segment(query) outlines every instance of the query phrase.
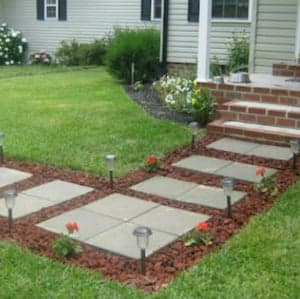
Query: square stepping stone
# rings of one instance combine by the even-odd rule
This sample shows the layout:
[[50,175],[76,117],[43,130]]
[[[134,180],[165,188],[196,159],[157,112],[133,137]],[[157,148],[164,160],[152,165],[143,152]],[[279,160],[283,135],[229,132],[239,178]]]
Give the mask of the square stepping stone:
[[[198,187],[180,196],[177,200],[196,204],[214,208],[219,209],[224,209],[227,207],[227,203],[226,198],[224,192],[222,188],[211,187],[202,185],[198,185]],[[232,204],[242,199],[247,193],[237,191],[233,191],[231,198]]]
[[71,236],[74,238],[83,241],[91,238],[111,228],[116,226],[122,222],[107,216],[99,214],[80,208],[65,213],[38,224],[38,226],[47,230],[57,233],[68,233],[65,226],[67,222],[72,221],[76,221],[79,226],[79,232]]
[[[21,193],[17,196],[16,200],[16,204],[13,210],[13,217],[16,218],[22,217],[45,208],[50,206],[53,205],[53,202],[44,199],[32,197]],[[5,216],[9,215],[8,214],[4,198],[0,199],[0,215]]]
[[204,173],[213,173],[217,171],[219,169],[226,166],[231,164],[233,162],[231,161],[225,160],[203,156],[194,155],[179,161],[179,162],[172,164],[173,166],[192,170],[197,171]]
[[256,148],[260,144],[240,140],[226,137],[218,140],[208,145],[207,148],[211,148],[213,149],[231,152],[235,153],[244,154]]
[[146,212],[159,205],[155,203],[127,196],[121,194],[115,193],[84,206],[84,209],[97,213],[107,215],[114,218],[118,218],[124,221],[128,221],[128,220]]
[[[132,223],[124,223],[87,240],[86,243],[99,248],[124,256],[131,258],[138,259],[140,258],[140,251],[136,243],[136,237],[132,234],[137,225]],[[149,240],[149,245],[146,251],[146,255],[148,256],[159,249],[176,240],[177,236],[163,232],[152,229],[152,234]]]
[[[260,182],[261,178],[260,176],[256,176],[256,171],[258,167],[259,166],[246,164],[244,163],[235,162],[230,165],[217,171],[216,174],[218,175],[227,177],[227,176],[238,179],[254,183]],[[270,176],[275,174],[277,170],[269,168],[265,168],[266,170],[265,176]]]
[[139,225],[147,226],[153,229],[172,234],[180,236],[192,229],[199,222],[205,221],[209,219],[208,215],[186,211],[161,205],[136,218],[130,221]]
[[75,184],[59,180],[56,180],[27,190],[23,192],[24,194],[40,198],[46,199],[55,203],[60,203],[82,195],[94,190],[92,188]]
[[171,199],[175,199],[184,193],[191,190],[197,186],[197,184],[183,181],[171,178],[159,176],[154,176],[156,177],[151,178],[136,185],[131,187],[133,190],[146,193],[160,196]]
[[17,170],[4,167],[0,167],[0,188],[17,182],[24,180],[32,176],[32,174],[25,172],[24,172]]
[[276,146],[268,145],[259,145],[259,146],[251,150],[246,154],[251,155],[278,160],[282,160],[286,161],[292,158],[293,155],[290,149],[291,148],[285,147]]

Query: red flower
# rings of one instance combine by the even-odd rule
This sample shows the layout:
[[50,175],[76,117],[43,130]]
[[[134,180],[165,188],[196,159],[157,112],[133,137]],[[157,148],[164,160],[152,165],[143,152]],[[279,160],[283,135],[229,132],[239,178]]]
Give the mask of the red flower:
[[147,165],[151,165],[149,166],[156,165],[158,162],[158,160],[156,156],[152,155],[151,155],[147,157],[146,160]]
[[68,229],[69,234],[71,234],[75,231],[79,231],[79,227],[77,223],[78,222],[70,221],[66,224],[67,231]]
[[200,231],[206,231],[208,230],[208,226],[207,222],[200,222],[196,225],[196,229]]
[[256,175],[259,176],[263,176],[265,174],[266,170],[264,167],[259,167],[256,171]]

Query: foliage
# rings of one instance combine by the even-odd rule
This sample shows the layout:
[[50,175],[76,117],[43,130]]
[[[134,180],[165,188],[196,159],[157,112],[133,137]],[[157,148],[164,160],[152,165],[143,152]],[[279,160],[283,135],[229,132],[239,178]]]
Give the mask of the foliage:
[[256,170],[256,175],[261,177],[261,178],[260,182],[256,183],[254,186],[255,191],[257,191],[264,194],[273,196],[277,196],[279,192],[277,185],[277,183],[275,177],[271,176],[265,176],[266,170],[264,167],[261,167]]
[[107,176],[107,169],[102,157],[112,152],[118,156],[118,164],[115,170],[115,175],[120,176],[139,168],[148,155],[153,154],[160,157],[189,141],[189,132],[181,125],[149,116],[142,108],[131,101],[122,86],[102,68],[63,67],[58,65],[45,68],[40,66],[0,67],[0,76],[1,80],[0,89],[1,106],[0,113],[0,128],[6,135],[6,155],[19,160],[34,161],[45,164],[85,171],[98,175]]
[[160,162],[158,158],[154,155],[152,155],[148,156],[145,160],[145,169],[149,172],[153,172],[157,170],[160,166]]
[[106,52],[106,46],[107,42],[106,39],[98,40],[97,39],[90,43],[79,43],[74,39],[69,42],[65,41],[61,41],[60,45],[55,54],[56,59],[60,64],[68,66],[91,65],[102,65],[103,63],[104,56]]
[[31,64],[36,64],[47,65],[51,64],[52,60],[52,59],[51,55],[46,52],[47,51],[41,50],[43,51],[36,52],[31,54],[29,58],[29,60]]
[[141,90],[143,87],[143,83],[141,81],[137,81],[134,83],[133,90],[137,92]]
[[79,227],[77,223],[72,221],[71,221],[66,224],[66,227],[68,231],[68,235],[62,234],[61,234],[60,238],[54,241],[52,246],[56,257],[61,258],[67,257],[71,257],[81,252],[82,252],[82,247],[74,240],[70,237],[75,231],[79,231]]
[[209,227],[207,222],[199,222],[192,231],[188,233],[184,236],[184,242],[185,246],[190,246],[202,244],[207,245],[211,245],[212,243],[213,238],[211,234],[208,231]]
[[0,27],[0,65],[14,65],[21,64],[24,60],[24,52],[27,45],[27,42],[25,38],[22,38],[22,35],[20,31],[16,31],[12,28],[8,27],[6,23],[3,23]]
[[230,72],[247,71],[248,71],[249,59],[249,35],[244,32],[240,33],[237,33],[233,34],[232,38],[228,43],[229,56],[228,67]]
[[227,74],[228,72],[228,67],[226,65],[222,65],[219,60],[217,56],[214,56],[210,64],[210,77],[223,76]]
[[192,105],[192,96],[193,84],[192,80],[187,79],[177,76],[173,76],[165,75],[160,78],[160,80],[153,83],[154,88],[159,94],[169,108],[176,111],[182,112],[191,113],[193,108]]
[[115,30],[114,34],[107,47],[106,64],[109,70],[120,79],[128,83],[131,83],[132,71],[131,73],[132,63],[134,63],[134,81],[148,82],[158,77],[159,65],[160,34],[156,29],[121,29],[119,28]]
[[215,113],[215,103],[211,94],[208,88],[204,87],[199,87],[199,86],[195,80],[194,82],[194,87],[192,96],[192,100],[193,112],[197,121],[203,125],[207,124],[207,123],[212,117]]

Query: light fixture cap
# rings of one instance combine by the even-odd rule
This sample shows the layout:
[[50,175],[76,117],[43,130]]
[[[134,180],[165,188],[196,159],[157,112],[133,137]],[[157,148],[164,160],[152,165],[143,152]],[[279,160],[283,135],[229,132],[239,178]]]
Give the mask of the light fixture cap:
[[296,140],[298,139],[294,140],[290,140],[290,144],[291,150],[293,154],[297,154],[299,153],[300,145],[300,140]]
[[117,158],[116,155],[112,154],[107,154],[109,155],[106,155],[105,159],[107,166],[108,170],[112,171],[113,169],[114,171],[114,163]]
[[149,236],[152,235],[152,231],[149,227],[139,226],[140,227],[136,227],[133,232],[133,235],[136,236],[137,246],[141,249],[145,249],[148,247],[149,241]]
[[196,135],[198,130],[199,130],[199,123],[195,121],[190,123],[189,123],[188,127],[193,135]]
[[226,196],[230,196],[232,194],[234,185],[234,179],[230,177],[226,177],[222,179],[222,183],[224,192]]
[[5,204],[8,210],[9,209],[13,209],[15,205],[15,201],[17,196],[17,194],[16,190],[12,189],[11,189],[4,191],[3,196],[5,200]]

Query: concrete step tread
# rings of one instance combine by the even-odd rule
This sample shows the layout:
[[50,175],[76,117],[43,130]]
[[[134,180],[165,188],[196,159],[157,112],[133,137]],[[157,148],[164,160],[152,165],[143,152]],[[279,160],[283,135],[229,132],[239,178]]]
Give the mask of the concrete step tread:
[[289,105],[277,104],[268,103],[249,101],[248,101],[235,100],[224,103],[223,105],[230,106],[241,106],[249,108],[259,108],[269,110],[285,111],[287,112],[300,113],[300,107],[293,106]]

